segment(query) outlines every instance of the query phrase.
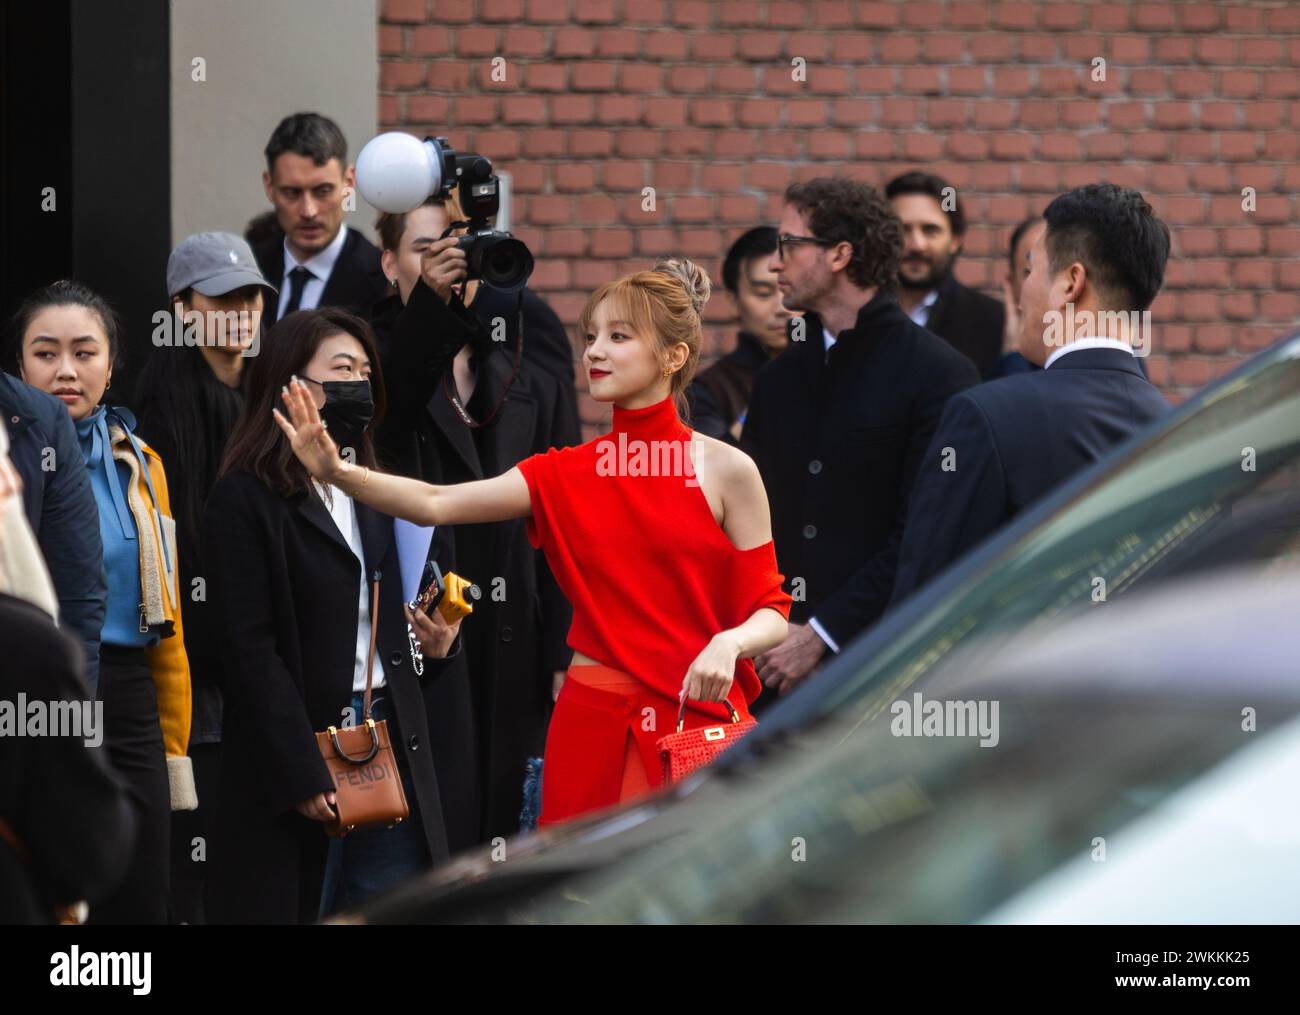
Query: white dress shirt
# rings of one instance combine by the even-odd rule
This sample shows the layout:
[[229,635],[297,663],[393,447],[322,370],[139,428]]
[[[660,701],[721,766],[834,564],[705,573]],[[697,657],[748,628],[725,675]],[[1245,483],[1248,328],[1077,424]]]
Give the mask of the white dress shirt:
[[[364,693],[366,685],[366,671],[370,637],[370,592],[364,562],[364,554],[353,500],[336,487],[325,487],[313,478],[313,484],[344,539],[362,564],[359,588],[358,623],[354,666],[353,693]],[[385,683],[383,664],[376,650],[372,688],[382,687]],[[363,717],[358,716],[355,723],[360,724]]]
[[312,275],[305,283],[298,309],[304,310],[317,308],[328,280],[340,254],[346,238],[348,226],[343,223],[333,241],[324,249],[305,262],[298,261],[290,249],[287,238],[283,241],[284,263],[284,273],[280,281],[277,320],[284,316],[291,296],[291,284],[290,274],[293,269],[300,266],[306,268]]
[[915,324],[923,328],[928,326],[928,321],[932,307],[937,301],[939,293],[937,289],[928,292],[920,302],[908,314]]
[[1115,339],[1091,337],[1078,339],[1052,352],[1045,362],[1044,369],[1050,368],[1054,362],[1070,352],[1084,349],[1097,348],[1105,348],[1121,350],[1134,356],[1132,347],[1127,343]]

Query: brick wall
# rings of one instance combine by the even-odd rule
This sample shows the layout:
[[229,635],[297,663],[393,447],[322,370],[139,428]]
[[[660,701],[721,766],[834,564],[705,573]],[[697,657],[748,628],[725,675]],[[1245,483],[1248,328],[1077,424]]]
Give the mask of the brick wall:
[[[539,257],[533,284],[571,327],[592,287],[668,252],[698,259],[715,276],[729,240],[758,221],[776,222],[783,188],[792,180],[841,172],[878,185],[903,169],[928,166],[959,188],[971,223],[957,275],[997,295],[1008,231],[1059,191],[1103,179],[1140,188],[1174,230],[1174,254],[1153,314],[1156,351],[1148,363],[1153,379],[1177,400],[1275,339],[1300,320],[1300,241],[1296,192],[1300,185],[1300,7],[1294,3],[882,2],[718,2],[646,0],[382,0],[379,39],[381,128],[448,134],[455,145],[485,153],[514,177],[516,231]],[[707,311],[706,361],[729,347],[733,334],[720,297]],[[603,409],[582,393],[583,420],[601,420]],[[656,211],[642,211],[642,187],[655,187]],[[1245,187],[1255,188],[1256,210],[1242,210]],[[806,81],[794,80],[794,58],[805,61]],[[1093,81],[1097,57],[1105,59],[1105,81]]]

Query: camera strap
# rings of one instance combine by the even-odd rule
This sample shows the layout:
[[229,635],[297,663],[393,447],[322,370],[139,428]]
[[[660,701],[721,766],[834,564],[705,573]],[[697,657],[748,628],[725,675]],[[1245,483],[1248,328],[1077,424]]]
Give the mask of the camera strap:
[[443,380],[444,393],[465,425],[472,429],[477,429],[488,425],[495,419],[508,395],[518,373],[522,360],[524,337],[522,302],[523,297],[521,289],[517,294],[517,306],[518,338],[511,372],[494,407],[487,417],[480,422],[472,418],[461,401],[452,384],[452,371],[444,371]]

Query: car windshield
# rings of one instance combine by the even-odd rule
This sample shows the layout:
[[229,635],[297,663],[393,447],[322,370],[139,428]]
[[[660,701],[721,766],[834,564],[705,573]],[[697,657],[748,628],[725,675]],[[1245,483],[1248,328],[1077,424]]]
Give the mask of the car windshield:
[[[787,754],[787,763],[757,779],[740,781],[704,826],[618,865],[546,893],[513,911],[509,918],[526,922],[641,923],[868,922],[907,923],[974,921],[1073,857],[1096,855],[1121,829],[1235,751],[1254,745],[1227,708],[1169,708],[1169,702],[1076,698],[1018,701],[1005,694],[1001,701],[1001,741],[991,751],[970,737],[895,737],[887,715],[847,731],[839,722],[823,728],[812,751]],[[1274,715],[1295,715],[1292,704]]]
[[926,605],[910,626],[876,647],[861,667],[827,681],[813,707],[818,717],[856,713],[859,721],[869,719],[955,650],[977,639],[992,646],[1010,633],[1056,625],[1138,587],[1219,565],[1267,561],[1279,569],[1296,567],[1300,556],[1300,335],[1259,356],[1229,382],[1207,393],[1203,401],[1114,461],[1102,475],[1010,542],[963,581],[946,584],[940,595],[919,595]]

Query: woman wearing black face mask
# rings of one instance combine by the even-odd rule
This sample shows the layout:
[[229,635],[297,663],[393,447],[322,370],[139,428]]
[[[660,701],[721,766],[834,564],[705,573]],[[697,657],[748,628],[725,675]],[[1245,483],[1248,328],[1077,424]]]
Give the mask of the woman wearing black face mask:
[[[208,595],[222,624],[226,687],[223,763],[215,829],[208,850],[207,915],[209,922],[306,922],[407,880],[449,854],[422,693],[460,650],[457,626],[442,625],[422,640],[423,674],[417,676],[408,635],[392,520],[317,482],[299,465],[270,412],[294,375],[306,381],[341,454],[359,465],[375,465],[370,434],[384,410],[384,389],[372,334],[365,322],[340,309],[292,313],[276,324],[248,368],[244,405],[206,509],[202,528],[209,573]],[[315,731],[361,723],[376,574],[379,578],[372,717],[386,720],[412,814],[394,829],[358,830],[341,840],[327,838],[321,824],[334,818],[334,787],[316,744]]]

